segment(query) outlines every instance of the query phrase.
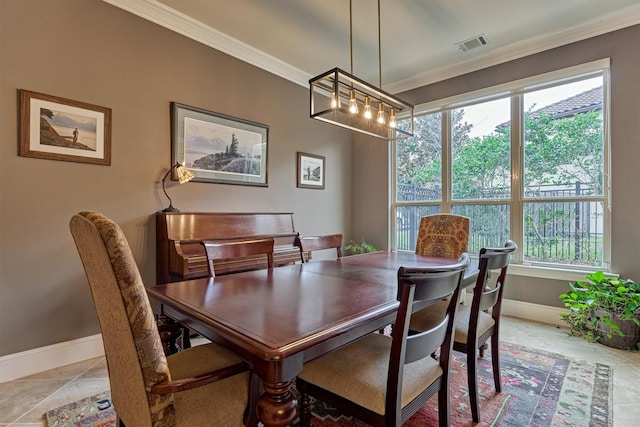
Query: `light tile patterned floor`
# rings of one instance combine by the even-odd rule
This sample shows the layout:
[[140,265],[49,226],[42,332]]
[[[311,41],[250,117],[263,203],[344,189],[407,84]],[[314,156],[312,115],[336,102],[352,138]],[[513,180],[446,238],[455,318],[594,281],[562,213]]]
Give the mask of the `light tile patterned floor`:
[[[613,410],[614,416],[614,427],[634,427],[638,425],[640,417],[640,353],[613,349],[597,344],[591,344],[580,338],[568,336],[566,330],[551,326],[507,317],[503,317],[501,337],[504,341],[564,354],[570,357],[600,362],[612,366],[614,374]],[[16,380],[0,384],[0,426],[33,427],[46,426],[44,414],[50,409],[96,394],[109,388],[105,359],[100,357]]]

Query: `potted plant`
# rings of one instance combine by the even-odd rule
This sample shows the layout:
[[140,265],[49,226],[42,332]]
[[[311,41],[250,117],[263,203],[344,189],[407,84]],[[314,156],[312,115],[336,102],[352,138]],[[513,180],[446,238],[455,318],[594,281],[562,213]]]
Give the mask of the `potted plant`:
[[378,250],[374,246],[365,242],[364,240],[360,243],[350,240],[345,246],[344,248],[346,256],[352,255],[356,255],[375,252]]
[[561,314],[563,320],[570,325],[570,334],[584,337],[589,341],[598,342],[611,347],[629,349],[640,349],[640,282],[608,276],[599,271],[585,276],[587,280],[570,283],[570,292],[559,295],[570,312]]

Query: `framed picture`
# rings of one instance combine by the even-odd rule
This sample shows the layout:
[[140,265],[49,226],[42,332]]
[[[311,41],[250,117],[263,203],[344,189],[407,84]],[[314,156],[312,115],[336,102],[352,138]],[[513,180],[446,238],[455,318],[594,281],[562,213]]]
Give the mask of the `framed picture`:
[[172,163],[179,162],[196,175],[193,181],[228,184],[259,186],[268,186],[267,177],[268,126],[172,102]]
[[325,189],[325,157],[301,152],[297,152],[297,187],[304,188],[321,189]]
[[20,89],[19,93],[20,105],[20,131],[19,156],[103,165],[111,165],[111,109],[86,103]]

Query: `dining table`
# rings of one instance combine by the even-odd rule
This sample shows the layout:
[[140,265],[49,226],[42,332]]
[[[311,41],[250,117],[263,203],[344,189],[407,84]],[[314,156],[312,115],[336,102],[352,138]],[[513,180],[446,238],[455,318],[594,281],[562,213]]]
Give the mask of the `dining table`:
[[[148,296],[160,304],[162,313],[207,338],[232,350],[248,363],[262,382],[263,392],[257,403],[258,418],[267,427],[292,426],[298,415],[298,394],[295,388],[295,378],[302,370],[304,363],[349,343],[369,333],[379,331],[394,322],[399,304],[397,298],[397,276],[399,267],[417,268],[446,266],[455,263],[456,259],[421,256],[414,253],[381,251],[372,253],[296,264],[163,284],[147,288]],[[463,275],[463,287],[476,282],[477,264],[472,264]]]

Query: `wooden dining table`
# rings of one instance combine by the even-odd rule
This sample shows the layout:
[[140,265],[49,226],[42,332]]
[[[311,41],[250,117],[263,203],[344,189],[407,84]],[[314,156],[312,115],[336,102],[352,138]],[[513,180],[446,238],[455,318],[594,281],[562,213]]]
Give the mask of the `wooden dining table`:
[[[374,253],[313,262],[170,283],[147,288],[149,296],[161,304],[163,313],[211,340],[229,348],[250,364],[263,383],[264,392],[257,403],[258,417],[266,427],[288,426],[293,424],[298,412],[297,392],[293,388],[297,374],[302,370],[304,363],[338,348],[367,334],[381,329],[394,322],[398,305],[397,296],[397,272],[399,267],[425,267],[444,266],[455,263],[455,259],[428,257],[402,252],[376,252]],[[464,285],[474,283],[478,268],[470,267],[464,274]]]

